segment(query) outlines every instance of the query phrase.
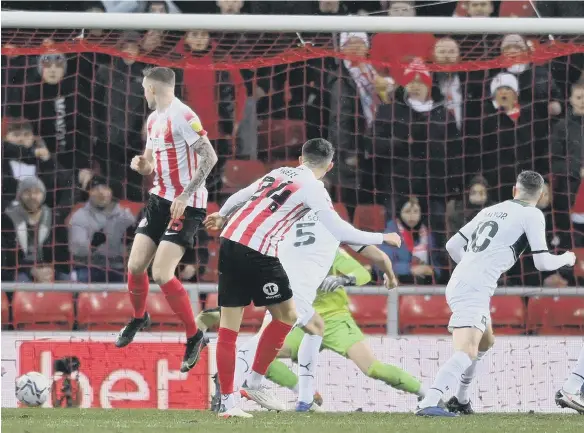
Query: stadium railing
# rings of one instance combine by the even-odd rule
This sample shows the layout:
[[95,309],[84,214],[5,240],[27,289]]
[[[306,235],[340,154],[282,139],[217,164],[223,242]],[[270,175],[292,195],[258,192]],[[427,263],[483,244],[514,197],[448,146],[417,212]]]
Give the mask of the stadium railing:
[[[347,293],[358,295],[380,295],[387,296],[387,336],[399,336],[399,297],[407,295],[445,295],[445,286],[405,286],[389,291],[381,286],[366,286],[359,288],[348,288]],[[2,283],[1,290],[7,292],[17,291],[48,292],[92,292],[115,291],[127,291],[127,284],[105,284],[93,283],[88,285],[76,283],[61,283],[45,284],[23,283]],[[553,288],[531,287],[505,287],[495,291],[495,296],[550,297],[584,297],[584,287]],[[189,294],[193,311],[198,312],[199,308],[199,294],[217,293],[217,284],[185,284],[185,288]],[[149,290],[160,291],[159,285],[152,284]]]

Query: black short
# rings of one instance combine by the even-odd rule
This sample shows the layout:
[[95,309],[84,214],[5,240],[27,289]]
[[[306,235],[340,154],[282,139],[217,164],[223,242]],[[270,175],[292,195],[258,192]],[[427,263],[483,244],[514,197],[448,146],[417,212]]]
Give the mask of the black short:
[[136,232],[147,236],[153,240],[157,245],[162,241],[166,241],[180,245],[186,248],[193,248],[196,233],[206,216],[206,209],[187,207],[182,217],[175,220],[171,220],[170,213],[171,202],[151,193],[146,207],[145,216],[139,223]]
[[237,307],[246,306],[253,302],[257,306],[266,306],[280,303],[292,298],[292,292],[287,275],[278,258],[266,256],[248,247],[221,237],[221,243],[219,255],[219,284],[218,288],[219,298],[219,305],[225,307]]

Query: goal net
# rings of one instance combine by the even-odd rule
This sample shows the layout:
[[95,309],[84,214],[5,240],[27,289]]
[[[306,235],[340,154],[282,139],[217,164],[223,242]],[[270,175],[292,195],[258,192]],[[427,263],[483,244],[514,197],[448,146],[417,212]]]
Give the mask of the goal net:
[[[541,34],[488,34],[474,35],[409,33],[233,31],[31,29],[2,27],[3,210],[16,196],[18,180],[35,173],[47,188],[46,202],[53,211],[50,239],[43,250],[55,266],[52,281],[67,280],[79,269],[69,252],[69,216],[87,201],[89,188],[104,183],[112,188],[113,195],[138,216],[149,184],[129,168],[131,158],[143,150],[148,109],[143,99],[142,71],[149,66],[171,66],[177,75],[177,94],[199,115],[220,159],[208,182],[211,202],[219,204],[230,194],[277,166],[296,163],[304,140],[324,136],[336,146],[335,168],[324,180],[341,215],[365,230],[398,230],[404,235],[405,255],[391,256],[402,284],[444,284],[453,267],[444,251],[445,240],[486,205],[509,198],[517,175],[528,168],[543,173],[549,187],[540,207],[545,212],[550,245],[556,252],[583,246],[584,199],[579,197],[584,129],[584,37]],[[13,321],[15,328],[35,331],[3,335],[3,364],[10,373],[3,377],[3,389],[8,389],[17,372],[37,370],[51,377],[54,360],[75,354],[81,361],[82,406],[104,407],[205,408],[214,389],[211,376],[215,371],[213,346],[189,376],[176,372],[182,355],[178,334],[152,333],[140,337],[129,351],[116,351],[109,340],[126,316],[111,320],[120,304],[102,295],[59,293],[48,303],[65,305],[56,316],[43,315],[43,293],[2,304],[2,322]],[[553,394],[577,358],[581,337],[501,337],[481,367],[473,400],[481,401],[481,409],[492,411],[554,411]],[[409,411],[416,402],[364,376],[347,361],[329,352],[321,357],[318,384],[328,410]],[[450,352],[446,338],[409,336],[405,338],[376,337],[370,342],[377,356],[429,381]],[[538,273],[528,257],[519,261],[500,284],[510,286],[577,285],[584,268],[553,275]],[[217,277],[217,238],[201,235],[197,243],[193,281],[214,283]],[[14,243],[3,248],[2,282],[26,280],[31,264]],[[100,271],[94,282],[123,282],[123,268],[110,259],[90,265]],[[524,332],[528,330],[525,298],[514,297],[514,326]],[[399,323],[401,332],[430,322],[431,307],[416,324]],[[152,294],[152,308],[164,309],[163,299]],[[572,332],[582,326],[576,312],[569,328]],[[3,397],[3,406],[16,405],[12,396]],[[280,397],[292,402],[292,394],[278,390]],[[27,316],[29,305],[39,308]]]

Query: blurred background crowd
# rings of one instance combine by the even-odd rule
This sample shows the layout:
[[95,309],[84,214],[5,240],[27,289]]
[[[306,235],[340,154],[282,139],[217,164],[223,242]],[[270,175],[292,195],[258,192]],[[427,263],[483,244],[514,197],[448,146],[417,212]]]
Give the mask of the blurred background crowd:
[[[447,281],[452,265],[444,251],[445,241],[484,207],[509,198],[516,176],[523,169],[535,169],[544,175],[548,184],[539,206],[546,216],[549,246],[556,252],[584,247],[584,193],[581,186],[584,169],[584,38],[543,35],[468,35],[333,33],[252,33],[101,30],[13,30],[2,28],[2,281],[43,282],[70,280],[84,282],[123,282],[125,262],[150,182],[129,169],[130,158],[144,150],[144,123],[148,113],[142,94],[142,70],[153,64],[175,67],[178,79],[177,95],[196,111],[216,148],[220,160],[208,181],[211,213],[233,192],[278,166],[295,164],[304,139],[327,137],[337,148],[335,168],[325,181],[340,214],[362,229],[397,231],[405,239],[400,249],[385,247],[402,284],[440,284]],[[375,1],[356,2],[336,1],[279,2],[220,0],[214,2],[182,1],[2,2],[3,9],[86,11],[96,13],[123,12],[288,15],[341,15],[356,14],[402,16],[525,16],[584,17],[584,2],[526,1],[449,1],[445,2]],[[185,281],[215,282],[217,278],[217,237],[201,230],[195,250],[187,254],[178,274]],[[503,279],[500,284],[559,287],[578,284],[584,273],[584,266],[552,273],[538,273],[527,254]]]

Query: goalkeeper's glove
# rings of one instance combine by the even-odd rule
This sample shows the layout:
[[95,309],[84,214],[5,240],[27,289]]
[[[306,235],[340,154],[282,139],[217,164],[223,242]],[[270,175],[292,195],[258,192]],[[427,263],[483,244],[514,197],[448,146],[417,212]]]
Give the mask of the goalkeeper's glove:
[[356,285],[356,278],[353,276],[329,276],[323,280],[319,289],[324,292],[331,292],[335,290],[340,287],[352,286]]

